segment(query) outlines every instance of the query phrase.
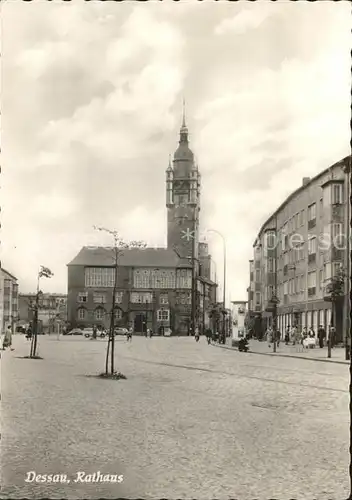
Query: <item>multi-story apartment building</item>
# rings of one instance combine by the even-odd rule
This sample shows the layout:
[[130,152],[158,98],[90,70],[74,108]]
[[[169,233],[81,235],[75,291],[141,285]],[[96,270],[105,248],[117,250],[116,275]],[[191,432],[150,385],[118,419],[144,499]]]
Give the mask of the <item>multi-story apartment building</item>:
[[[38,317],[39,327],[45,332],[50,333],[58,330],[58,328],[61,332],[67,321],[67,294],[49,293],[40,293],[38,303]],[[35,308],[36,297],[36,293],[29,293],[27,294],[19,294],[19,324],[24,325],[28,324],[33,320]]]
[[[272,321],[273,307],[273,299],[277,298],[278,329],[283,332],[287,326],[296,325],[317,328],[320,323],[327,329],[331,323],[332,305],[328,300],[327,287],[333,277],[337,275],[340,269],[349,270],[349,181],[351,156],[346,158],[328,168],[313,178],[304,178],[301,187],[292,193],[264,223],[254,243],[254,273],[250,282],[254,290],[254,298],[253,311],[261,315],[263,329]],[[338,340],[342,341],[343,334],[346,330],[345,319],[347,315],[348,300],[347,296],[340,301],[341,308],[337,309],[333,322],[337,330]]]
[[0,272],[0,326],[3,332],[9,326],[11,326],[13,331],[15,331],[18,318],[18,287],[17,278],[1,267]]
[[[181,334],[187,334],[193,322],[202,327],[207,327],[209,323],[209,306],[216,301],[216,285],[211,279],[211,260],[207,243],[199,241],[200,205],[200,173],[192,152],[189,147],[188,131],[184,115],[178,147],[166,170],[167,244],[167,248],[146,248],[125,250],[118,261],[116,304],[116,312],[115,317],[121,326],[132,326],[136,332],[143,332],[147,327],[156,332],[162,327],[171,327],[172,331]],[[94,325],[109,326],[113,287],[115,279],[114,252],[112,248],[84,247],[68,266],[68,318],[71,325]]]
[[250,285],[247,289],[247,295],[248,313],[254,314],[255,310],[254,299],[255,288],[254,279],[254,275],[255,269],[254,260],[249,260],[249,264]]

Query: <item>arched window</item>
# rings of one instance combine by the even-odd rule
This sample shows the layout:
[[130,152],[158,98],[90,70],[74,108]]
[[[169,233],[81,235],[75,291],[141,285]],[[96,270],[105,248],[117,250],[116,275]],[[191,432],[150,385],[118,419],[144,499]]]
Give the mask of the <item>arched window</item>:
[[104,318],[105,312],[104,308],[98,307],[95,311],[95,318],[98,320],[102,320]]
[[77,310],[77,315],[78,319],[82,320],[86,319],[87,312],[86,309],[82,307]]
[[115,319],[118,320],[122,319],[123,313],[123,311],[119,308],[115,308]]

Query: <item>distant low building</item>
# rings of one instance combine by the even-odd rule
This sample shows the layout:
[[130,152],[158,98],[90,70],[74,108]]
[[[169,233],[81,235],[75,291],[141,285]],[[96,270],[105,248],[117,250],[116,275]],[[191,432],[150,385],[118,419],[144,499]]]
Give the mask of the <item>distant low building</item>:
[[[39,295],[38,310],[38,321],[41,329],[47,333],[56,332],[59,327],[60,332],[67,322],[67,294],[49,293],[42,293]],[[19,294],[19,325],[27,325],[33,321],[35,308],[36,295],[35,293]]]
[[13,331],[15,331],[17,323],[18,317],[18,287],[17,278],[3,268],[0,268],[0,326],[2,331],[6,330],[7,326],[11,326]]

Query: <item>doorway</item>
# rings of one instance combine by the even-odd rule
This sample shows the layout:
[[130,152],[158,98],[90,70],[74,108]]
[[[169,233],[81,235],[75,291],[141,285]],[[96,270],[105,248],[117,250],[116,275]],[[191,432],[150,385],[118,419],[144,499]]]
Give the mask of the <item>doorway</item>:
[[146,323],[146,315],[144,314],[137,314],[134,319],[134,332],[137,333],[145,333],[146,331],[147,326]]

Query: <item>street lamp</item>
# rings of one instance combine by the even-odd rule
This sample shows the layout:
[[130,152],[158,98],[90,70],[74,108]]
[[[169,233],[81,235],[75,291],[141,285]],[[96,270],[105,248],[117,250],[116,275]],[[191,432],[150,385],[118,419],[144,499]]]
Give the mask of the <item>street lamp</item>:
[[278,292],[277,276],[277,272],[278,268],[277,263],[278,258],[277,257],[277,216],[275,216],[275,225],[274,232],[275,236],[274,243],[274,289],[270,302],[272,303],[272,318],[273,340],[273,352],[276,353],[277,339],[277,330],[278,332],[277,323],[277,307],[279,300],[277,296]]
[[[297,293],[296,286],[296,265],[292,264],[290,264],[287,266],[287,270],[293,270],[294,272],[293,276],[294,284],[294,293]],[[295,319],[295,322],[297,322],[297,318],[293,318]],[[293,314],[294,316],[294,313]]]
[[207,232],[212,232],[216,234],[221,237],[223,244],[223,322],[222,329],[223,343],[225,344],[226,340],[225,333],[225,319],[226,297],[226,245],[226,241],[224,235],[217,230],[213,229],[208,229]]

